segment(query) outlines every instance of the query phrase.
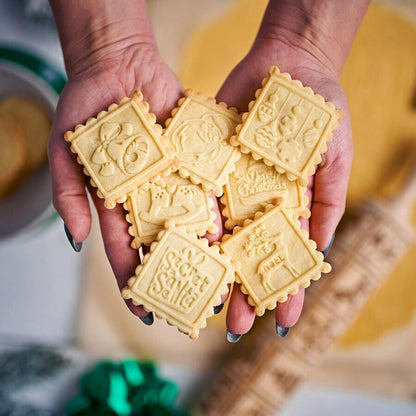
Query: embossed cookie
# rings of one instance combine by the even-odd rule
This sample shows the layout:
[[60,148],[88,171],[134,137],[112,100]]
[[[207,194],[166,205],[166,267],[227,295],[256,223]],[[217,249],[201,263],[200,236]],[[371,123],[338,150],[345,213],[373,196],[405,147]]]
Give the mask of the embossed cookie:
[[299,179],[302,185],[307,185],[307,177],[315,172],[315,166],[321,162],[321,154],[327,150],[327,142],[331,140],[333,130],[337,128],[339,119],[343,114],[341,110],[336,110],[333,104],[325,101],[323,97],[314,93],[310,87],[303,87],[300,81],[292,80],[288,73],[280,73],[277,67],[271,67],[268,77],[263,80],[263,87],[256,92],[256,99],[249,104],[249,112],[244,114],[242,124],[237,127],[237,134],[231,140],[232,145],[240,145],[242,152],[246,153],[250,152],[255,159],[263,159],[267,165],[274,165],[276,170],[281,173],[286,173],[290,180]]
[[256,215],[254,221],[247,220],[243,228],[236,228],[232,236],[225,236],[224,240],[220,245],[222,251],[233,259],[233,263],[236,268],[236,281],[240,283],[242,291],[247,294],[249,304],[255,307],[255,314],[262,316],[266,309],[274,309],[277,302],[284,302],[289,294],[296,294],[301,286],[305,287],[309,286],[311,280],[318,280],[322,272],[327,273],[332,269],[328,263],[324,262],[322,253],[316,250],[316,243],[308,238],[308,233],[300,228],[300,223],[281,206],[267,208],[266,213]]
[[97,117],[87,120],[86,125],[78,125],[73,132],[65,132],[65,139],[71,143],[71,150],[78,155],[78,162],[84,166],[84,172],[91,177],[91,184],[98,188],[97,195],[105,200],[105,206],[112,209],[117,202],[121,203],[126,201],[128,195],[134,195],[138,189],[159,176],[168,174],[171,170],[172,160],[168,146],[165,146],[161,137],[162,127],[156,124],[156,117],[148,112],[149,108],[148,104],[143,102],[141,93],[135,92],[132,98],[125,97],[121,100],[119,105],[113,104],[105,111],[100,112]]
[[305,195],[306,187],[301,186],[298,181],[289,181],[284,174],[280,174],[272,167],[266,165],[261,161],[256,160],[247,154],[242,154],[240,159],[236,162],[235,169],[229,176],[227,183],[224,188],[224,195],[221,200],[225,207],[222,214],[227,218],[225,225],[226,228],[231,229],[236,225],[243,226],[244,220],[253,218],[256,213],[264,210],[267,205],[274,204],[281,201],[289,211],[293,212],[296,217],[299,216],[307,217],[311,214],[307,207],[307,198]]
[[149,244],[155,240],[158,234],[164,227],[165,223],[174,221],[178,225],[184,225],[188,232],[194,231],[201,236],[208,232],[214,233],[218,231],[218,226],[214,223],[216,215],[212,210],[213,202],[208,193],[203,191],[201,187],[192,183],[189,179],[183,178],[176,172],[166,177],[151,183],[147,189],[139,191],[136,195],[128,198],[124,206],[129,213],[126,218],[131,225],[128,232],[134,237],[132,247],[138,249],[142,243]]
[[224,103],[216,103],[215,99],[205,97],[190,90],[186,90],[185,97],[179,100],[178,105],[172,112],[172,118],[167,120],[164,135],[174,147],[180,175],[184,177],[189,177],[193,183],[201,184],[206,191],[213,191],[216,196],[222,195],[222,187],[226,182],[228,174],[233,170],[235,161],[239,159],[239,151],[229,144],[229,139],[235,132],[235,128],[242,120],[235,109],[228,109]]
[[129,279],[127,287],[122,290],[122,296],[126,299],[132,299],[134,304],[143,305],[146,310],[154,312],[158,317],[166,319],[169,324],[177,326],[179,330],[188,334],[191,338],[196,339],[199,334],[199,329],[204,328],[208,317],[213,315],[213,307],[221,303],[221,295],[226,294],[228,290],[227,285],[235,279],[229,259],[224,255],[220,255],[218,246],[209,247],[206,238],[198,239],[195,234],[187,233],[184,227],[171,226],[167,230],[159,232],[158,241],[151,244],[151,251],[144,257],[143,264],[137,267],[135,276]]

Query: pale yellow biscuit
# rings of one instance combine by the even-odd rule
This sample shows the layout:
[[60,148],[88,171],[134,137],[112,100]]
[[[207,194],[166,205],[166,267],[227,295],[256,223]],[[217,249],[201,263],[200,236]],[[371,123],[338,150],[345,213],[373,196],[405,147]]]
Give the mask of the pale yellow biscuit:
[[10,191],[18,179],[21,171],[24,165],[26,153],[26,147],[22,132],[19,125],[12,119],[0,114],[0,197],[4,196]]
[[33,169],[46,160],[46,149],[51,126],[51,122],[50,118],[44,109],[37,103],[25,97],[15,96],[11,96],[4,99],[0,102],[0,114],[4,114],[13,119],[19,125],[22,130],[27,149],[24,167],[24,170],[29,171]]
[[235,277],[228,257],[219,253],[219,248],[214,246],[209,247],[207,239],[198,239],[195,234],[187,233],[184,227],[171,226],[167,230],[159,232],[158,241],[151,244],[151,251],[144,257],[143,264],[137,267],[135,276],[129,279],[128,284],[122,291],[122,296],[126,299],[131,299],[135,305],[143,305],[146,310],[154,312],[159,318],[166,319],[169,324],[177,326],[179,330],[187,334],[194,340],[199,336],[199,329],[206,327],[206,319],[214,314],[213,307],[221,303],[221,296],[228,292],[227,284],[231,283]]
[[166,222],[184,225],[188,233],[193,231],[202,236],[207,232],[216,233],[219,227],[214,223],[216,216],[212,210],[213,202],[208,193],[203,191],[201,187],[175,173],[153,182],[144,190],[139,191],[136,195],[128,198],[124,206],[128,212],[126,219],[131,225],[128,232],[134,237],[132,247],[138,249],[143,243],[148,245],[155,240],[159,232],[163,229]]
[[289,181],[285,175],[279,173],[272,167],[266,165],[261,161],[256,160],[247,154],[242,154],[240,159],[236,162],[235,169],[229,176],[228,180],[224,188],[224,196],[220,199],[225,207],[222,212],[227,219],[224,226],[228,229],[232,229],[235,225],[242,226],[246,219],[252,219],[257,212],[264,211],[265,207],[270,204],[283,203],[288,210],[293,213],[295,217],[301,216],[306,218],[310,216],[310,212],[307,206],[308,199],[305,194],[306,187],[300,185],[298,181]]
[[314,174],[317,164],[321,163],[321,154],[327,150],[327,142],[331,140],[333,130],[337,128],[339,119],[343,114],[341,110],[336,110],[333,104],[325,101],[323,97],[314,93],[311,88],[302,86],[300,81],[292,80],[288,73],[280,73],[277,67],[272,67],[269,72],[269,76],[263,80],[263,87],[256,92],[256,99],[249,104],[249,112],[244,114],[242,124],[237,127],[237,134],[231,140],[232,145],[240,145],[242,152],[246,153],[250,152],[255,159],[263,159],[265,163],[276,168],[278,172],[286,174],[290,180],[298,179],[303,186],[307,184],[308,176]]
[[142,93],[135,92],[132,98],[125,97],[121,100],[119,105],[113,104],[105,111],[100,112],[96,118],[91,118],[83,125],[76,125],[74,132],[65,132],[65,140],[71,142],[71,150],[78,155],[78,162],[84,166],[84,172],[91,177],[91,184],[98,188],[97,192],[98,196],[105,199],[105,206],[112,209],[116,203],[122,203],[126,201],[128,195],[133,195],[142,187],[146,186],[149,181],[170,173],[172,169],[172,160],[168,146],[165,146],[161,137],[162,129],[156,122],[155,114],[149,113],[149,105],[143,101]]
[[241,284],[242,291],[247,294],[249,304],[255,307],[255,313],[262,316],[266,309],[274,309],[277,302],[285,302],[289,294],[296,294],[300,287],[306,287],[310,285],[310,281],[319,279],[322,272],[327,274],[331,269],[330,265],[323,261],[323,256],[316,248],[316,243],[308,238],[308,233],[300,228],[300,223],[281,206],[269,206],[265,213],[256,215],[254,221],[246,220],[243,228],[236,227],[233,236],[224,236],[224,241],[220,244],[221,250],[231,258],[236,270],[236,281]]
[[235,128],[242,120],[235,109],[229,108],[223,103],[216,103],[215,99],[205,97],[190,90],[186,90],[184,98],[180,99],[177,107],[172,112],[172,118],[167,120],[164,135],[174,147],[180,175],[184,177],[189,177],[193,183],[201,184],[205,190],[214,192],[216,196],[222,195],[223,186],[226,182],[228,174],[233,170],[235,161],[239,158],[239,151],[229,144],[229,139],[235,132]]

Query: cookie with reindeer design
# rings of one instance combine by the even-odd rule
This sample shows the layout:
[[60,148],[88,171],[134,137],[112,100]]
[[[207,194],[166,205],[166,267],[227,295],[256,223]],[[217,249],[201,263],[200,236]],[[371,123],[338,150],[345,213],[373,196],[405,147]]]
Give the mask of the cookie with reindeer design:
[[302,185],[307,185],[308,176],[315,172],[316,165],[321,162],[321,154],[327,150],[327,142],[331,140],[333,131],[338,127],[338,119],[343,116],[343,112],[336,109],[332,103],[325,101],[323,97],[313,92],[311,88],[303,86],[300,81],[292,80],[288,73],[281,73],[277,67],[270,67],[269,76],[263,80],[261,89],[257,90],[255,95],[256,99],[250,103],[248,113],[242,114],[243,123],[237,127],[237,134],[231,138],[231,144],[240,146],[243,153],[251,153],[255,159],[263,159],[266,164],[274,167],[280,173],[285,173],[290,180],[298,179]]
[[71,143],[71,152],[78,154],[78,162],[84,166],[84,172],[91,177],[91,184],[98,188],[97,192],[98,196],[105,199],[105,206],[112,209],[115,204],[125,202],[128,195],[133,195],[151,180],[170,173],[172,169],[172,158],[168,146],[161,137],[162,127],[156,124],[155,114],[149,113],[149,105],[143,101],[142,93],[136,92],[132,98],[124,97],[119,104],[113,104],[105,111],[100,112],[96,118],[91,118],[83,125],[77,125],[74,130],[65,133],[65,140]]
[[188,232],[195,231],[200,237],[207,232],[214,233],[218,232],[218,226],[214,223],[216,216],[212,209],[214,203],[208,193],[203,191],[201,187],[192,183],[189,179],[183,178],[176,172],[157,181],[152,181],[146,189],[141,190],[135,195],[128,198],[123,207],[128,211],[126,218],[130,225],[129,232],[134,238],[132,242],[132,247],[138,249],[143,243],[148,245],[154,241],[160,231],[164,229],[165,224],[173,221],[178,225],[184,225]]
[[199,330],[206,326],[206,319],[214,314],[213,307],[221,303],[221,296],[228,292],[227,284],[232,283],[234,275],[230,261],[226,255],[220,254],[218,246],[209,246],[207,238],[198,239],[195,233],[187,233],[185,227],[172,224],[165,230],[160,232],[157,240],[151,246],[150,253],[146,254],[143,260],[143,264],[137,267],[135,275],[128,280],[128,286],[122,290],[122,296],[126,299],[131,299],[135,305],[143,305],[145,310],[154,312],[159,318],[166,319],[169,324],[177,326],[180,331],[188,334],[190,338],[194,339],[198,338]]
[[274,309],[277,302],[285,302],[289,294],[296,294],[300,287],[309,287],[311,280],[317,280],[321,277],[321,273],[327,273],[331,270],[331,266],[323,260],[323,254],[316,250],[316,243],[309,239],[307,231],[300,229],[300,223],[283,206],[267,206],[264,214],[258,212],[253,221],[247,219],[242,228],[236,227],[233,234],[225,236],[222,243],[220,243],[221,251],[231,258],[236,270],[236,281],[241,284],[242,291],[247,294],[249,304],[255,307],[255,313],[260,316],[264,314],[266,309]]

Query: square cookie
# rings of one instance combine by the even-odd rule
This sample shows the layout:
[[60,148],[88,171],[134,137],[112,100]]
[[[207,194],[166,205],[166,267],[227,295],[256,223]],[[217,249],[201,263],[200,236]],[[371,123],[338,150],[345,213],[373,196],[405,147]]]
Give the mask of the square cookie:
[[321,162],[321,154],[327,150],[327,142],[331,140],[333,130],[337,128],[339,119],[343,113],[330,102],[326,102],[322,96],[314,94],[311,88],[303,86],[300,81],[292,80],[289,74],[280,72],[277,67],[271,67],[268,77],[263,80],[263,87],[256,92],[256,99],[249,104],[249,112],[244,114],[242,124],[237,127],[237,134],[231,140],[232,145],[240,145],[243,153],[251,152],[255,159],[263,158],[266,164],[275,166],[276,170],[281,173],[286,173],[290,180],[299,179],[302,185],[307,185],[307,177],[315,172],[316,165]]
[[316,243],[308,238],[308,233],[300,228],[300,223],[281,206],[274,207],[270,206],[265,213],[256,215],[254,221],[247,220],[242,228],[236,228],[232,236],[225,236],[224,241],[220,244],[221,250],[231,258],[236,269],[236,281],[241,284],[242,291],[247,294],[249,304],[255,307],[255,313],[260,316],[264,314],[265,309],[274,309],[277,302],[284,302],[289,294],[296,294],[301,286],[305,287],[309,286],[311,280],[318,280],[322,272],[327,273],[331,268],[329,264],[323,261],[323,254],[316,250]]
[[224,195],[221,200],[224,206],[223,214],[227,219],[224,226],[228,229],[232,229],[235,225],[242,226],[246,219],[252,219],[257,212],[264,211],[266,206],[272,204],[283,203],[288,210],[293,213],[295,217],[301,216],[306,218],[311,214],[307,206],[306,187],[301,186],[298,181],[289,181],[285,175],[279,173],[272,167],[266,165],[261,161],[253,159],[249,154],[242,154],[240,159],[236,162],[235,169],[229,176],[228,180],[224,188]]
[[201,184],[206,191],[213,191],[216,196],[221,196],[223,191],[222,187],[226,182],[228,174],[234,169],[234,163],[239,157],[239,151],[229,144],[229,139],[235,132],[235,128],[242,120],[235,109],[228,109],[224,103],[216,103],[215,99],[205,97],[190,90],[186,90],[185,97],[179,100],[178,105],[172,112],[172,118],[166,121],[166,128],[164,135],[173,147],[180,175],[184,177],[189,177],[193,183]]
[[97,192],[98,196],[105,199],[105,206],[112,209],[116,203],[123,203],[129,195],[136,193],[139,188],[160,175],[169,173],[172,165],[172,159],[167,146],[163,145],[161,137],[162,127],[156,124],[156,117],[148,111],[150,106],[142,100],[142,94],[136,92],[131,99],[126,97],[121,100],[119,105],[113,104],[105,111],[100,112],[96,118],[89,119],[85,125],[77,125],[74,131],[65,132],[65,140],[71,143],[71,152],[78,154],[78,162],[84,166],[84,172],[91,177],[91,184],[98,188]]
[[137,267],[135,276],[129,279],[127,287],[122,290],[122,296],[126,299],[132,299],[134,304],[143,305],[146,310],[154,312],[158,317],[166,319],[169,324],[177,326],[180,331],[188,334],[190,338],[195,339],[199,336],[199,329],[206,327],[206,319],[214,314],[213,307],[221,303],[221,295],[228,293],[227,285],[234,280],[234,274],[229,258],[219,253],[219,248],[215,246],[209,247],[207,239],[198,239],[195,234],[187,233],[184,227],[171,226],[165,231],[161,231],[158,236],[158,241],[151,244],[151,252],[144,257],[143,264]]
[[192,183],[189,179],[183,178],[176,173],[174,173],[157,181],[152,181],[146,189],[141,190],[135,195],[128,198],[123,207],[130,213],[125,217],[131,225],[128,232],[135,238],[132,242],[132,247],[138,249],[142,243],[149,245],[155,240],[159,232],[163,230],[166,222],[173,222],[177,225],[184,225],[188,233],[193,231],[202,236],[207,232],[216,233],[219,227],[214,223],[216,216],[212,210],[213,202],[208,193],[204,191],[200,186]]

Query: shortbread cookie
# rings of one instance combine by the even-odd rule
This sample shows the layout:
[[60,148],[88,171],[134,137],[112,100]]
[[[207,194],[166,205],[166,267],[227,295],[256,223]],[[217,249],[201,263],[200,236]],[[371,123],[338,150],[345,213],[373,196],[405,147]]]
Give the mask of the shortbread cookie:
[[143,243],[148,245],[154,241],[159,233],[164,227],[165,223],[174,221],[178,225],[184,225],[188,233],[193,231],[202,236],[207,232],[214,233],[218,231],[218,226],[214,223],[216,216],[212,210],[213,202],[208,193],[203,191],[201,187],[175,173],[151,183],[147,189],[139,191],[136,195],[128,198],[124,206],[128,212],[126,219],[131,225],[128,232],[134,237],[132,247],[138,249]]
[[11,96],[4,99],[0,102],[0,114],[4,114],[13,119],[19,125],[22,130],[27,149],[24,167],[24,171],[30,171],[46,160],[47,152],[47,144],[51,126],[51,122],[50,118],[44,109],[37,103],[26,97],[15,96]]
[[145,310],[154,312],[158,317],[166,319],[169,324],[177,326],[179,330],[187,334],[194,339],[198,337],[200,329],[206,327],[206,319],[213,314],[213,307],[221,303],[221,295],[226,294],[228,290],[227,285],[234,280],[234,274],[229,260],[226,256],[219,253],[218,247],[208,245],[208,239],[198,239],[195,234],[187,233],[184,227],[171,226],[167,230],[159,232],[158,241],[151,244],[151,251],[144,257],[143,264],[137,267],[135,276],[129,279],[128,284],[122,291],[122,296],[126,299],[132,299],[134,304],[144,306]]
[[229,139],[235,132],[235,127],[242,121],[235,108],[228,109],[225,103],[216,103],[215,99],[205,97],[190,90],[186,90],[185,97],[179,100],[178,105],[172,112],[172,118],[167,120],[164,135],[174,147],[176,160],[179,167],[179,172],[182,177],[189,177],[193,183],[201,184],[205,190],[214,192],[215,196],[222,196],[223,186],[226,182],[228,174],[233,170],[235,161],[239,158],[239,151],[229,144]]
[[105,206],[112,209],[115,204],[125,202],[128,195],[133,195],[151,180],[171,172],[172,159],[168,146],[165,146],[161,137],[162,129],[156,122],[155,114],[149,113],[149,105],[143,101],[142,93],[136,92],[132,98],[125,97],[121,100],[119,105],[113,104],[105,111],[100,112],[96,118],[90,118],[85,125],[76,125],[74,132],[65,132],[65,139],[71,143],[71,150],[78,155],[78,162],[84,166],[84,172],[91,177],[91,184],[98,188],[97,195],[105,200]]
[[265,213],[256,215],[254,221],[246,220],[243,228],[236,227],[233,236],[225,236],[224,241],[220,244],[221,250],[231,258],[236,269],[236,281],[241,284],[242,291],[247,294],[249,304],[255,307],[255,313],[260,316],[264,314],[265,309],[274,309],[277,302],[285,302],[289,294],[296,294],[300,287],[306,287],[310,285],[310,281],[319,279],[322,272],[327,273],[332,269],[328,263],[324,262],[322,253],[316,250],[316,243],[308,238],[308,233],[300,228],[300,222],[296,220],[281,206],[269,206]]
[[235,225],[242,226],[246,219],[252,219],[257,212],[264,211],[266,205],[279,203],[283,203],[288,210],[293,213],[295,217],[309,217],[310,212],[307,206],[306,187],[301,186],[298,181],[289,181],[284,174],[280,174],[272,167],[266,165],[261,161],[256,160],[247,154],[242,154],[240,159],[236,162],[235,169],[229,176],[227,183],[224,188],[224,195],[221,200],[224,206],[223,214],[227,219],[224,226],[228,229],[232,229]]
[[12,119],[3,115],[0,115],[0,198],[9,192],[19,176],[24,164],[26,153],[26,146],[22,131],[17,123]]
[[321,161],[321,154],[327,150],[327,142],[331,140],[333,130],[337,128],[339,119],[343,113],[330,102],[326,102],[322,96],[314,94],[311,88],[302,86],[300,81],[292,80],[288,73],[280,73],[277,67],[271,67],[268,77],[263,80],[263,87],[255,92],[256,99],[249,104],[249,112],[244,114],[242,124],[237,127],[237,134],[231,140],[232,145],[240,145],[242,152],[246,153],[250,152],[255,159],[263,159],[267,165],[274,165],[276,170],[281,173],[286,173],[290,180],[298,179],[302,185],[307,185],[307,177],[315,172],[316,167]]

